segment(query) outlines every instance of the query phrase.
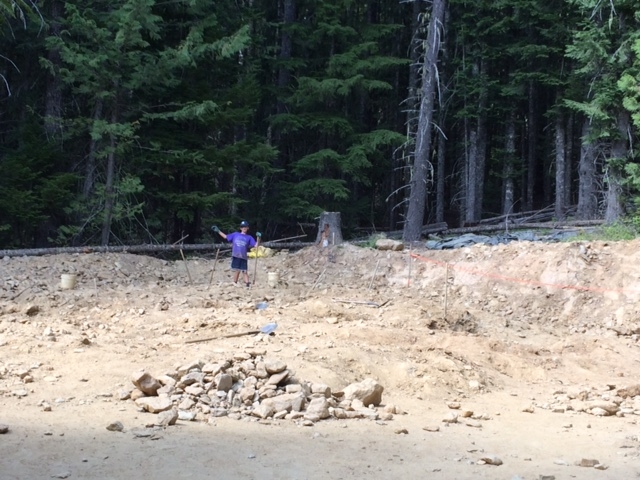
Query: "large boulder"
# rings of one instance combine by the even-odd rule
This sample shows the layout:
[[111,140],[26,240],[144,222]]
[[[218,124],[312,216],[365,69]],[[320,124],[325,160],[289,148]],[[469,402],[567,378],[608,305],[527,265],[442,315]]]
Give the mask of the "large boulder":
[[345,388],[343,392],[344,396],[343,398],[348,401],[359,400],[366,406],[372,405],[377,406],[381,403],[384,387],[374,380],[369,377],[361,382],[352,384]]

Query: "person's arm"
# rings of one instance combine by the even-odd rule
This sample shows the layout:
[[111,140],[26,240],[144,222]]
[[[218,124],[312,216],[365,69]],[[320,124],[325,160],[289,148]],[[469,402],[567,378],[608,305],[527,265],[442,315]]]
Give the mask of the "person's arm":
[[251,235],[250,238],[250,248],[254,248],[258,246],[261,240],[262,233],[258,232],[256,234],[256,239],[254,239]]
[[211,226],[211,230],[220,235],[223,239],[227,240],[227,234],[226,234],[219,229],[216,225]]

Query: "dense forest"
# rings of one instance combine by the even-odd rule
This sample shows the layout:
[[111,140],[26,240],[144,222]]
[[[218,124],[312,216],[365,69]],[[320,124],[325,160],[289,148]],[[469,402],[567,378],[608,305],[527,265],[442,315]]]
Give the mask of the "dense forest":
[[635,152],[640,115],[640,0],[433,0],[429,2],[388,0],[59,0],[0,0],[2,34],[0,50],[0,248],[26,248],[47,246],[149,244],[210,241],[211,223],[231,231],[245,218],[268,239],[298,234],[324,211],[340,211],[346,237],[367,230],[403,230],[405,240],[419,239],[421,225],[445,221],[451,226],[468,226],[488,217],[553,208],[555,219],[602,219],[611,223],[634,216],[640,174]]

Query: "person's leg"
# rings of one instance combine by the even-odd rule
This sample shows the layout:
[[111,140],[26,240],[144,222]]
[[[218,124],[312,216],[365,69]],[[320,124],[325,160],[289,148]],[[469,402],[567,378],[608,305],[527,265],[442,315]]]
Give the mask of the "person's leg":
[[245,259],[238,259],[239,261],[238,265],[239,269],[242,273],[244,282],[248,288],[250,284],[248,272],[248,261]]
[[243,263],[242,259],[234,257],[232,257],[232,262],[231,267],[234,272],[233,281],[236,285],[237,284],[241,272],[243,268]]

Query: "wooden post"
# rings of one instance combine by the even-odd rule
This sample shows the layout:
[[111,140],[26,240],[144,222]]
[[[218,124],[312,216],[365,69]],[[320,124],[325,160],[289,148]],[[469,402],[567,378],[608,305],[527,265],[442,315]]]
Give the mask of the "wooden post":
[[448,295],[449,273],[449,263],[447,263],[446,266],[445,281],[444,312],[444,320],[448,319],[447,318],[448,300]]
[[214,262],[209,283],[209,289],[212,283],[214,274],[218,260],[219,252],[220,252],[220,248],[218,248],[216,254]]
[[310,296],[309,295],[319,282],[325,273],[327,269],[326,266],[317,278],[315,282],[309,290],[306,295],[306,296]]
[[187,262],[182,249],[180,249],[180,253],[185,265],[185,267],[189,280],[190,284],[193,284],[192,278],[189,270]]
[[409,259],[408,272],[407,287],[410,287],[411,283],[411,277],[412,257],[412,246],[410,242],[409,251]]
[[257,270],[259,253],[259,249],[261,238],[262,237],[258,237],[255,248],[255,254],[256,252],[254,270],[253,283],[255,286],[257,275]]
[[370,290],[374,281],[376,275],[381,259],[379,259],[377,263],[371,279],[368,289]]
[[316,241],[321,247],[325,247],[342,244],[343,240],[341,229],[341,212],[324,212],[319,216],[318,231]]

